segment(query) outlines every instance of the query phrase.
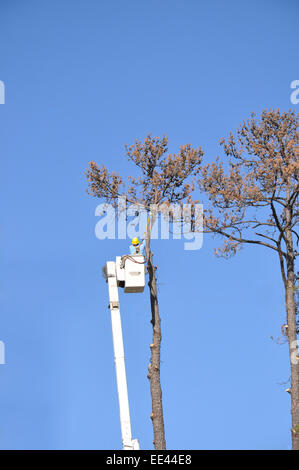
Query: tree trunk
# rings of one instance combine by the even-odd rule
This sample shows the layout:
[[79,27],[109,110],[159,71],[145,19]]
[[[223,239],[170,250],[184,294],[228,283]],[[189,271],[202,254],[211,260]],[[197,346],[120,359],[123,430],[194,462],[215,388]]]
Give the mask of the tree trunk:
[[160,363],[161,333],[161,319],[160,319],[158,302],[156,276],[155,274],[156,268],[153,264],[153,254],[150,249],[150,236],[148,236],[146,242],[147,267],[149,276],[149,280],[148,284],[150,292],[151,311],[152,317],[151,321],[153,329],[153,340],[150,346],[151,350],[151,361],[148,368],[148,376],[150,383],[150,387],[152,403],[152,410],[151,417],[153,426],[154,438],[154,446],[156,450],[161,450],[166,449],[165,433],[164,426],[161,385],[160,378]]
[[289,348],[291,375],[291,402],[292,424],[292,446],[293,450],[299,450],[299,366],[297,342],[296,323],[296,307],[294,295],[294,284],[291,277],[287,279],[287,285],[285,299],[286,297],[287,323],[288,327],[287,329]]
[[[291,373],[291,394],[292,434],[292,450],[299,450],[299,371],[298,348],[297,336],[296,315],[297,311],[295,299],[295,279],[294,258],[292,234],[291,229],[286,229],[287,249],[287,255],[286,266],[287,270],[285,292],[285,298],[287,317],[287,330],[289,350]],[[290,211],[287,211],[287,224],[291,219],[291,215]]]

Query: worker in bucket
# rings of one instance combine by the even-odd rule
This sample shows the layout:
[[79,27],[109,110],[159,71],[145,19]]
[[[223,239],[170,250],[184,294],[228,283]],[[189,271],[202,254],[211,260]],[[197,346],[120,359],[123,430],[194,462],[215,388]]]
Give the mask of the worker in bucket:
[[134,255],[138,254],[143,255],[143,254],[145,247],[145,245],[146,243],[144,239],[140,245],[139,238],[135,237],[132,239],[132,243],[130,246],[130,254]]

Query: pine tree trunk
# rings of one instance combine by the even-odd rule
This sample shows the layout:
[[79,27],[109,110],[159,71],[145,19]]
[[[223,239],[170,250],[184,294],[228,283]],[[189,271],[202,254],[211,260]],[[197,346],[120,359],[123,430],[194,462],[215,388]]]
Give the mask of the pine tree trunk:
[[[287,317],[287,330],[289,350],[291,373],[291,397],[292,431],[292,450],[299,450],[299,371],[298,348],[297,336],[296,315],[297,312],[295,298],[295,280],[294,257],[292,234],[291,230],[286,228],[287,252],[286,266],[287,270],[285,290],[285,298]],[[286,214],[287,223],[291,222],[291,211],[287,209]]]
[[149,282],[148,282],[150,293],[151,311],[152,317],[151,321],[153,329],[153,340],[150,346],[151,350],[151,361],[148,370],[148,376],[150,383],[150,387],[152,403],[152,410],[151,417],[153,426],[154,438],[154,446],[156,450],[161,450],[166,449],[166,447],[163,412],[162,399],[162,392],[160,378],[160,365],[161,333],[161,319],[160,319],[158,302],[156,276],[155,274],[156,268],[153,264],[153,254],[150,249],[150,237],[148,237],[146,243],[147,266],[149,277]]
[[295,283],[294,264],[290,259],[289,261],[287,283],[285,294],[285,298],[287,315],[287,331],[289,347],[291,374],[291,403],[292,425],[292,446],[293,450],[299,450],[299,361],[297,358],[298,354],[296,326],[296,314],[295,291]]

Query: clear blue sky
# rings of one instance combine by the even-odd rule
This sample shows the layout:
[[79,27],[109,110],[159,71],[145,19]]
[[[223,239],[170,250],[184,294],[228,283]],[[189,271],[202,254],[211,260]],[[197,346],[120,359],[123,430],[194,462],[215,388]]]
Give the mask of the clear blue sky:
[[[149,133],[169,136],[171,152],[189,141],[193,146],[203,145],[207,162],[221,152],[217,142],[253,111],[259,112],[264,108],[297,109],[290,102],[290,82],[298,78],[298,2],[294,0],[209,1],[183,0],[144,1],[48,0],[42,1],[0,0],[0,79],[6,84],[6,104],[0,106],[1,203],[0,239],[1,243],[0,338],[6,345],[6,365],[0,365],[0,449],[116,449],[121,447],[121,440],[107,290],[100,271],[105,262],[127,251],[128,241],[99,241],[94,234],[96,200],[87,196],[84,170],[91,158],[128,175],[134,171],[123,156],[124,145]],[[184,251],[182,241],[153,241],[157,265],[163,334],[162,357],[162,378],[167,447],[172,449],[290,449],[290,398],[282,384],[289,379],[287,347],[269,339],[278,337],[285,315],[278,261],[273,254],[260,248],[247,247],[230,261],[214,258],[215,240],[205,235],[202,249],[196,252]],[[152,448],[151,406],[147,371],[150,355],[151,330],[149,297],[146,291],[139,295],[121,295],[121,299],[133,437],[138,437],[143,449]]]

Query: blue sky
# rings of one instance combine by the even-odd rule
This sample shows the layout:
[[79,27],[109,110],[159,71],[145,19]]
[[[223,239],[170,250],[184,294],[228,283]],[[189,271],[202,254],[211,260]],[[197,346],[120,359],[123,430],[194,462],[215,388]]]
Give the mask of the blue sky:
[[[97,219],[94,214],[98,201],[87,196],[84,170],[91,159],[103,163],[125,175],[133,174],[134,169],[123,156],[124,146],[149,133],[169,136],[169,151],[176,151],[179,145],[187,143],[205,148],[205,162],[221,153],[219,139],[225,136],[253,111],[260,112],[263,108],[298,109],[290,101],[290,83],[298,78],[298,4],[297,0],[205,1],[144,1],[48,0],[42,1],[0,0],[0,78],[6,86],[6,104],[0,106],[0,137],[2,207],[1,218],[0,340],[6,344],[6,364],[0,366],[0,449],[121,449],[121,441],[107,287],[100,273],[104,263],[127,251],[129,240],[97,240],[94,230]],[[182,241],[153,241],[153,247],[157,264],[163,335],[161,373],[168,449],[290,449],[290,397],[285,391],[289,375],[287,347],[269,339],[278,337],[285,318],[283,293],[278,261],[273,254],[258,247],[247,247],[229,261],[214,257],[215,240],[205,234],[202,250],[185,252]],[[139,438],[143,450],[152,448],[151,406],[147,371],[150,355],[151,331],[149,295],[147,291],[138,295],[121,295],[121,302],[133,436]]]

